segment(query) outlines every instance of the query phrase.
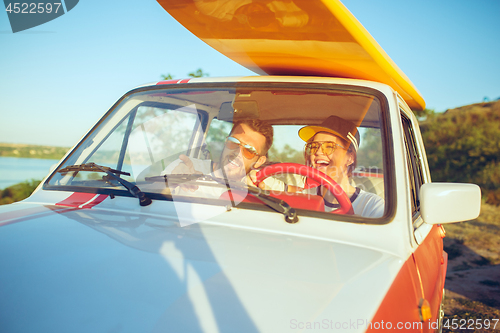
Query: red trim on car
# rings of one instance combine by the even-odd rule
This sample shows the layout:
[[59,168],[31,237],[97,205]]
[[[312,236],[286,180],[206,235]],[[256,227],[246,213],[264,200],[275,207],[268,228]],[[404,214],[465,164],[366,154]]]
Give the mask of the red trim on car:
[[179,80],[167,80],[158,82],[156,85],[171,84],[187,83],[192,79],[181,79]]
[[[414,256],[410,256],[399,272],[381,304],[372,320],[368,322],[366,332],[376,332],[392,330],[402,330],[406,332],[421,332],[420,325],[423,327],[428,323],[421,323],[418,308],[420,297],[420,288],[415,288],[420,284],[413,257]],[[405,323],[408,326],[404,327]]]
[[422,244],[420,244],[414,254],[415,261],[421,276],[422,287],[424,291],[424,298],[429,302],[432,313],[432,320],[436,320],[439,314],[439,309],[442,299],[442,291],[444,286],[447,264],[447,256],[444,255],[442,237],[442,230],[440,226],[434,225]]
[[75,192],[63,201],[56,203],[57,206],[62,206],[78,208],[85,208],[89,209],[97,205],[103,201],[108,197],[107,195],[91,193],[85,193]]
[[[401,328],[406,331],[419,332],[431,332],[437,330],[440,305],[441,304],[447,266],[447,254],[443,251],[442,238],[442,230],[440,226],[433,226],[426,238],[404,264],[390,288],[371,322],[374,323],[389,322],[393,325],[392,329],[402,329],[394,326],[398,321],[409,326]],[[420,302],[425,299],[429,303],[432,315],[431,321],[420,322],[419,308]],[[373,326],[365,332],[380,331],[380,327]],[[422,323],[420,328],[418,322]]]

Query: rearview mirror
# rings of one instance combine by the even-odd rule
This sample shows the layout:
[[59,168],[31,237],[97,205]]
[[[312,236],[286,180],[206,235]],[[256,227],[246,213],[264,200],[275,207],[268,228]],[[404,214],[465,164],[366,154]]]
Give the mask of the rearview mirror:
[[444,183],[426,183],[420,188],[421,212],[424,222],[430,224],[440,224],[464,221],[475,219],[479,216],[481,204],[481,192],[479,186],[472,184]]
[[219,111],[218,118],[220,120],[228,121],[232,121],[240,119],[258,119],[260,114],[259,108],[257,102],[252,100],[248,100],[246,101],[242,101],[226,102],[222,103]]

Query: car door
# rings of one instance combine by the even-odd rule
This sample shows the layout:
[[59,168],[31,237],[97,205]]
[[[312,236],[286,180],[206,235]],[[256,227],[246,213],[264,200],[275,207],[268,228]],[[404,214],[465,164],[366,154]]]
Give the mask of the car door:
[[[446,270],[447,257],[443,250],[443,244],[444,230],[441,226],[425,224],[422,218],[420,208],[420,188],[424,182],[430,181],[427,167],[424,162],[425,160],[425,154],[422,150],[424,146],[420,143],[421,138],[418,126],[414,123],[416,118],[407,116],[403,111],[401,117],[403,129],[407,161],[408,178],[411,206],[411,214],[415,241],[418,246],[414,252],[413,257],[419,276],[422,299],[421,298],[420,305],[427,301],[430,306],[432,316],[431,321],[434,322],[438,319]],[[424,330],[429,328],[429,324],[424,324]]]

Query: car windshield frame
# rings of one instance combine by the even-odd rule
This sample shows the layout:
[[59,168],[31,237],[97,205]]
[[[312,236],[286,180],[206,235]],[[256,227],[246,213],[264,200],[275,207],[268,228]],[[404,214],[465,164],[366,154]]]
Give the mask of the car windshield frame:
[[[131,193],[125,189],[117,186],[106,188],[56,184],[52,183],[60,169],[76,163],[79,154],[90,145],[96,136],[126,103],[141,94],[169,93],[187,91],[199,92],[205,90],[232,91],[273,89],[278,90],[308,91],[320,94],[331,93],[336,93],[371,96],[379,102],[379,112],[380,132],[382,144],[385,196],[385,212],[383,216],[378,218],[368,218],[357,216],[349,216],[333,214],[305,209],[297,209],[298,215],[332,219],[345,222],[377,224],[387,224],[394,218],[396,201],[395,176],[395,170],[391,124],[389,113],[389,104],[386,96],[380,91],[370,87],[333,83],[322,83],[272,82],[201,82],[199,83],[184,83],[172,85],[162,85],[139,87],[128,92],[112,106],[109,110],[94,126],[65,158],[46,180],[43,185],[43,190],[86,192],[118,196],[133,197]],[[220,199],[202,198],[176,197],[175,200],[189,202],[216,205],[226,205]],[[153,192],[144,190],[148,197],[154,200],[174,201],[173,195]],[[254,210],[270,210],[269,207],[260,204],[245,202],[240,202],[237,206],[238,208]],[[102,142],[106,140],[127,117],[131,117],[131,109],[109,132]],[[207,116],[201,116],[199,126],[206,132],[209,120]],[[100,147],[96,146],[90,156]],[[202,114],[203,110],[197,110],[198,114]],[[188,145],[193,148],[193,141]],[[119,158],[123,162],[123,155]],[[195,146],[196,150],[201,148]]]

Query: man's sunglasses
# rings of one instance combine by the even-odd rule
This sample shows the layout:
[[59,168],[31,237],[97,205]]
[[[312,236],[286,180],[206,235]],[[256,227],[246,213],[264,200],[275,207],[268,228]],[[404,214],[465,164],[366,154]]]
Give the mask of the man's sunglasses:
[[260,156],[257,152],[256,148],[250,145],[244,143],[239,140],[238,139],[231,136],[228,136],[225,141],[225,145],[228,149],[233,150],[238,149],[240,146],[244,157],[247,159],[251,159],[255,157],[256,156]]
[[338,147],[345,149],[343,146],[336,143],[335,142],[327,141],[320,142],[316,141],[317,142],[310,142],[305,145],[305,150],[306,154],[311,155],[315,155],[321,146],[322,151],[325,155],[329,155],[333,153],[337,148]]

